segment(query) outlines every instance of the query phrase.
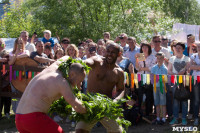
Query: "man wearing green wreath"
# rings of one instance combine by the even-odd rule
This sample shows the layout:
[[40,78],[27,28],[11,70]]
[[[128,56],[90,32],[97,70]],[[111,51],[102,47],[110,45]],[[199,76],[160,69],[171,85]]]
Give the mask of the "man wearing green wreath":
[[[87,87],[87,91],[91,93],[98,93],[106,95],[110,98],[114,98],[112,96],[113,87],[114,89],[116,86],[117,93],[117,97],[113,99],[115,101],[122,98],[124,95],[124,73],[122,69],[116,64],[117,57],[120,56],[120,46],[115,43],[111,43],[107,45],[105,58],[94,56],[90,58],[89,58],[85,61],[88,66],[92,68],[89,73],[88,78]],[[115,120],[112,120],[105,117],[101,120],[100,121],[109,133],[121,133],[123,129],[119,126]],[[98,121],[93,121],[89,123],[83,122],[85,121],[81,121],[77,123],[76,128],[76,133],[89,133],[93,127],[97,122]]]
[[46,115],[53,101],[58,100],[62,95],[66,101],[71,104],[75,111],[79,113],[86,113],[86,108],[82,104],[82,102],[77,99],[72,92],[72,88],[78,85],[83,81],[86,74],[85,69],[83,65],[79,63],[71,63],[70,66],[65,64],[65,66],[60,69],[61,64],[67,62],[69,57],[67,55],[60,60],[57,61],[37,75],[33,78],[26,88],[23,94],[17,109],[16,114],[16,126],[20,133],[27,133],[31,132],[44,133],[60,133],[64,132],[61,127]]

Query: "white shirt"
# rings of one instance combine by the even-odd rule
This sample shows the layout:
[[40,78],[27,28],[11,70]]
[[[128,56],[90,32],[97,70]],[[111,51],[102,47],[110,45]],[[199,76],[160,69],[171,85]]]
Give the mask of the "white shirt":
[[[192,60],[198,65],[200,65],[200,59],[198,55],[198,53],[196,53],[191,56],[191,60]],[[195,76],[199,76],[200,75],[200,71],[197,70],[193,70],[193,74],[191,75]]]
[[154,48],[152,51],[152,55],[154,55],[154,56],[159,52],[163,52],[165,56],[165,58],[169,59],[171,57],[170,50],[164,47],[161,47],[160,51],[156,52]]
[[[151,54],[151,55],[148,56],[145,61],[145,66],[144,66],[144,62],[142,61],[137,62],[139,63],[139,68],[144,67],[150,68],[148,69],[151,71],[152,67],[156,64],[156,60],[157,61],[155,56]],[[150,74],[151,72],[143,71],[139,71],[141,72],[138,72],[138,74]],[[138,70],[137,68],[136,70]]]
[[31,43],[27,42],[25,48],[25,49],[29,51],[29,53],[33,53],[31,52],[36,51],[35,45]]

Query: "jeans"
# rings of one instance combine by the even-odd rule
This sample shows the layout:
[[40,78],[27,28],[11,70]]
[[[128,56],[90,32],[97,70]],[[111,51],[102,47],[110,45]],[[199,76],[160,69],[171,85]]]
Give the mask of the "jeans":
[[[188,111],[188,100],[184,101],[178,101],[178,100],[174,98],[173,101],[173,114],[175,118],[178,118],[179,116],[180,103],[182,106],[182,118],[186,118]],[[174,97],[175,90],[177,86],[176,84],[172,87],[173,95]]]
[[200,97],[199,99],[200,95],[200,89],[199,91],[200,87],[200,83],[197,84],[197,81],[193,88],[193,92],[194,100],[193,108],[194,118],[198,118],[199,111]]
[[139,82],[138,96],[139,108],[141,112],[141,106],[143,99],[143,95],[144,93],[146,97],[145,101],[146,105],[146,114],[148,117],[149,113],[152,113],[152,109],[154,101],[153,103],[154,100],[153,95],[153,85],[149,84],[151,85],[146,85],[149,87],[145,87],[141,85],[141,82]]
[[[11,101],[12,107],[12,109],[14,113],[16,113],[17,107],[19,103],[20,99],[21,98],[12,98],[12,103]],[[12,92],[19,93],[21,93],[16,89],[15,88],[12,84],[13,83],[10,83],[12,91]]]

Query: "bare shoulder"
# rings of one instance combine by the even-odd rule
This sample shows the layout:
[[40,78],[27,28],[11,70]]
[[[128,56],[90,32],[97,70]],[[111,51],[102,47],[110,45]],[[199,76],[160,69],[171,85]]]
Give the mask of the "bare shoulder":
[[124,71],[117,65],[116,64],[115,70],[116,70],[118,75],[120,76],[124,75]]

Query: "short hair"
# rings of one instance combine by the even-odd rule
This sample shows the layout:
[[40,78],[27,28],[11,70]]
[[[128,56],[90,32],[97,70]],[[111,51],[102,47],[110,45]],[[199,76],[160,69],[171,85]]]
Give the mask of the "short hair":
[[178,46],[178,45],[181,46],[184,50],[185,48],[185,43],[181,42],[179,42],[175,45]]
[[84,47],[80,46],[79,45],[78,50],[83,49],[84,51]]
[[43,34],[47,33],[51,35],[51,31],[49,30],[45,30],[43,33],[45,33]]
[[159,52],[156,54],[156,58],[158,56],[162,56],[164,59],[165,56],[163,52]]
[[104,32],[103,35],[110,35],[110,33],[108,32]]
[[128,40],[131,40],[136,41],[136,38],[134,37],[128,37]]
[[148,55],[151,55],[152,51],[151,46],[147,41],[145,41],[141,42],[140,54],[141,53],[143,53],[142,48],[142,47],[147,46],[148,48]]
[[153,36],[152,40],[157,39],[155,38],[160,38],[161,40],[161,36],[160,35],[156,35],[154,36]]
[[37,41],[35,45],[36,47],[38,43],[45,44],[41,41]]
[[21,33],[19,34],[27,33],[29,37],[29,33],[26,31],[21,31]]
[[82,65],[79,63],[74,63],[70,65],[69,69],[69,73],[71,73],[73,71],[79,74],[77,74],[78,76],[80,73],[84,73],[85,70],[84,69],[83,65]]
[[188,34],[187,37],[188,38],[195,35],[191,34]]
[[70,39],[68,38],[63,38],[61,42],[61,43],[66,44],[70,44]]
[[107,50],[108,48],[108,47],[112,46],[116,48],[118,50],[118,54],[120,51],[120,46],[116,43],[109,43],[106,47]]
[[45,49],[47,49],[51,51],[51,46],[47,45],[45,45]]
[[98,45],[96,43],[92,42],[91,41],[88,45],[88,47],[91,45],[95,45],[96,49]]

